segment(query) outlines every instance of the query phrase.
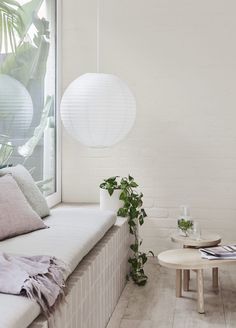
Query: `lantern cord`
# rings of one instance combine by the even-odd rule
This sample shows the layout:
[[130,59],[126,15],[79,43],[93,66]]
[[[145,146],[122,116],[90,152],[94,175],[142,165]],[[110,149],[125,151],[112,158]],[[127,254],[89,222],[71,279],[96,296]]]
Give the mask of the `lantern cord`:
[[100,0],[97,0],[97,73],[99,73],[100,69],[100,56],[99,58],[100,52]]

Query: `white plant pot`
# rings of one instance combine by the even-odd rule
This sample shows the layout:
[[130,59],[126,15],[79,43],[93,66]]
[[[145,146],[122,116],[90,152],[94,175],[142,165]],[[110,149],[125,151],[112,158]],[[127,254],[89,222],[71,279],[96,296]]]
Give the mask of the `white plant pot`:
[[124,202],[119,199],[121,192],[121,190],[117,189],[118,190],[114,190],[113,194],[110,196],[107,190],[105,189],[100,188],[100,209],[103,210],[109,210],[115,212],[116,214],[120,207],[123,207]]

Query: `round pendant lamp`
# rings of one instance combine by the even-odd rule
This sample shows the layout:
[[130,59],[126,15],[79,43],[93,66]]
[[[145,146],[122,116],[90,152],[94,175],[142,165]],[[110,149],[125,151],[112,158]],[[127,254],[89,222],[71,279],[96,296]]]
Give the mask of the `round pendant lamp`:
[[15,79],[9,76],[4,74],[0,74],[0,131],[12,138],[20,138],[25,136],[27,131],[30,126],[32,120],[33,112],[33,105],[31,97],[24,85]]
[[121,141],[128,133],[131,129],[134,123],[136,114],[136,102],[132,93],[125,82],[115,75],[109,74],[99,73],[99,64],[100,10],[99,0],[97,0],[97,73],[88,73],[81,76],[72,82],[66,90],[63,96],[61,104],[61,116],[63,124],[68,133],[77,140],[86,146],[93,147],[109,147]]
[[72,82],[64,93],[61,104],[61,115],[64,126],[70,135],[85,145],[91,147],[108,147],[117,143],[125,137],[134,124],[136,112],[136,104],[135,99],[128,87],[121,79],[116,76],[111,74],[91,73],[87,73]]

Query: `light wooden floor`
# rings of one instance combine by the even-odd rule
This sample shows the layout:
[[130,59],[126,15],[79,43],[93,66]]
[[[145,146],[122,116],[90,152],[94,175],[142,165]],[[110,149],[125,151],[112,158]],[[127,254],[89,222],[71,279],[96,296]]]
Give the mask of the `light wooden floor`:
[[175,294],[175,275],[174,270],[170,270],[159,266],[156,259],[151,259],[146,266],[146,271],[149,277],[149,281],[145,287],[140,287],[136,286],[131,282],[128,283],[124,290],[107,327],[108,328],[191,328],[221,327],[230,328],[236,328],[236,267],[230,266],[220,269],[219,274],[219,280],[220,286],[218,291],[213,291],[211,283],[211,270],[204,271],[205,273],[204,280],[205,284],[204,288],[205,296],[205,314],[199,314],[196,310],[195,273],[191,271],[190,292],[183,292],[183,297],[176,299]]

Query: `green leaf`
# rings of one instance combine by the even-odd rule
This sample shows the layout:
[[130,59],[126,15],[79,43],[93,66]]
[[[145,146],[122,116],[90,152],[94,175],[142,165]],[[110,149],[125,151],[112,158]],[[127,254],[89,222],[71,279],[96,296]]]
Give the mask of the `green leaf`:
[[130,210],[130,217],[133,219],[137,218],[139,213],[136,209],[135,207],[131,207]]
[[147,255],[144,253],[143,252],[140,256],[141,260],[142,258],[142,262],[144,265],[147,261]]
[[113,184],[117,181],[115,180],[120,176],[114,176],[112,177],[111,177],[103,181]]
[[141,209],[141,210],[143,217],[147,217],[147,215],[144,209]]
[[111,197],[113,193],[114,191],[114,189],[112,188],[108,188],[108,192]]
[[125,201],[127,199],[127,195],[126,195],[125,191],[122,191],[120,195],[119,199]]
[[105,189],[106,183],[104,182],[102,183],[101,183],[99,187],[103,189]]
[[120,208],[117,213],[117,215],[123,217],[127,217],[128,212],[126,208]]
[[134,188],[138,187],[138,184],[137,183],[133,181],[133,182],[130,183],[130,185],[133,189]]
[[130,175],[128,175],[128,180],[131,181],[135,179]]
[[131,227],[135,227],[136,225],[135,221],[131,220],[128,221],[128,222]]
[[126,190],[126,192],[127,192],[129,191],[125,189],[127,189],[128,185],[128,182],[127,181],[122,179],[120,185],[120,186],[122,190]]
[[143,225],[144,221],[143,216],[141,216],[140,215],[139,220],[140,225]]
[[130,246],[131,250],[133,250],[135,252],[139,251],[138,250],[139,245],[137,244],[131,244]]
[[134,231],[133,227],[130,226],[129,229],[130,234],[134,235]]

